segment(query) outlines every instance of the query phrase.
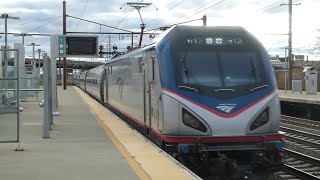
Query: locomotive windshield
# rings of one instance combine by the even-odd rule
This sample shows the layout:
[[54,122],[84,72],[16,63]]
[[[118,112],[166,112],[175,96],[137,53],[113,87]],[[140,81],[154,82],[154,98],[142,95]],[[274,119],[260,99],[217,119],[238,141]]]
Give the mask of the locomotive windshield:
[[243,91],[254,90],[262,86],[267,88],[266,80],[261,58],[260,58],[258,53],[252,50],[217,50],[213,51],[193,49],[183,52],[179,52],[176,57],[177,57],[175,65],[179,67],[175,67],[178,69],[177,74],[178,87],[185,87],[199,91],[205,92],[207,91],[211,92],[228,91],[232,92],[236,91],[240,92]]

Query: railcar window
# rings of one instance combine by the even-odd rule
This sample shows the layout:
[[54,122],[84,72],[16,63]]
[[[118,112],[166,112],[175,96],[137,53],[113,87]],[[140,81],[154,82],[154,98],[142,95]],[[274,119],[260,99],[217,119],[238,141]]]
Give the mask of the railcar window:
[[143,62],[142,64],[143,60],[142,62],[142,57],[139,57],[139,61],[137,62],[139,62],[138,67],[139,65],[139,73],[142,73],[143,69]]
[[109,67],[109,65],[106,69],[106,74],[109,75],[110,74]]
[[155,57],[151,57],[152,59],[152,81],[156,80],[155,79]]

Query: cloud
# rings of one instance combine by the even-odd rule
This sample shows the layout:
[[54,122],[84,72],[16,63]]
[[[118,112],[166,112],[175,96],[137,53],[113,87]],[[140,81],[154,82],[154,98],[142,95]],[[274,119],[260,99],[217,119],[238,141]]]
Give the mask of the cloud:
[[[275,49],[287,45],[287,36],[279,36],[265,35],[272,33],[284,33],[288,32],[288,6],[281,6],[279,0],[248,0],[244,1],[236,0],[171,1],[167,0],[159,1],[149,0],[155,4],[145,8],[141,8],[141,15],[146,26],[146,30],[156,28],[162,26],[200,18],[204,15],[207,15],[208,20],[207,24],[215,26],[222,25],[238,25],[242,26],[259,38],[268,49]],[[10,15],[20,17],[20,20],[9,20],[8,27],[9,32],[58,33],[62,33],[62,1],[44,0],[2,0],[0,3],[0,13],[6,12]],[[123,6],[127,1],[125,0],[110,0],[106,1],[96,0],[67,0],[67,14],[104,24],[134,31],[140,31],[139,27],[141,22],[137,10],[127,5]],[[308,46],[314,37],[313,30],[320,27],[320,23],[312,20],[320,15],[320,0],[303,0],[300,6],[293,6],[293,44],[301,47]],[[113,30],[109,28],[71,18],[67,18],[67,31],[104,32],[108,31],[117,32],[121,32],[118,30]],[[125,47],[131,43],[131,37],[115,35],[110,35],[111,42]],[[49,41],[47,37],[25,37],[26,43],[34,42],[39,44],[43,44],[41,48],[45,48],[49,51]],[[21,37],[8,36],[8,41],[11,45],[15,42],[21,42]],[[99,35],[105,45],[109,39],[107,35]],[[3,26],[4,21],[0,19],[0,32],[4,32]],[[198,21],[187,24],[196,25],[201,25],[203,21]],[[32,54],[29,47],[26,49],[27,55]],[[148,37],[145,35],[144,42],[149,43]],[[137,43],[139,38],[134,36],[135,43]],[[0,38],[2,44],[4,38]]]

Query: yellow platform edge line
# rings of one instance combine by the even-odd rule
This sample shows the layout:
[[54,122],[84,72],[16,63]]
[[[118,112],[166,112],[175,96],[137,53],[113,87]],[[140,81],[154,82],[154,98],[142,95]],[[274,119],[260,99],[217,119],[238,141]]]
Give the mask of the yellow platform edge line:
[[[139,164],[131,155],[118,139],[112,132],[109,128],[97,114],[96,116],[96,120],[101,127],[103,128],[105,132],[108,136],[112,142],[117,148],[121,154],[127,161],[130,166],[134,171],[140,179],[147,180],[151,180],[151,178],[147,173]],[[73,87],[78,93],[82,98],[85,103],[95,112],[97,111],[92,107],[92,106],[86,99],[92,97],[90,97],[77,87]]]

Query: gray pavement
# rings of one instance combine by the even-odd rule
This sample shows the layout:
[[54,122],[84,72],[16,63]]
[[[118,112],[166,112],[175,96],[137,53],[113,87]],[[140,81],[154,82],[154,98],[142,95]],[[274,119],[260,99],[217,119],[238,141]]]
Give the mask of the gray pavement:
[[[120,153],[96,121],[95,115],[82,100],[72,87],[68,87],[68,90],[64,91],[59,86],[58,91],[60,116],[54,118],[54,124],[53,129],[50,134],[52,138],[46,139],[42,139],[42,131],[43,109],[38,106],[38,102],[26,102],[22,103],[24,110],[21,114],[21,146],[25,151],[18,152],[14,151],[18,144],[0,144],[0,179],[9,180],[61,180],[65,179],[69,180],[124,179],[139,179],[128,163]],[[1,122],[6,116],[0,116],[0,132],[1,130]]]

